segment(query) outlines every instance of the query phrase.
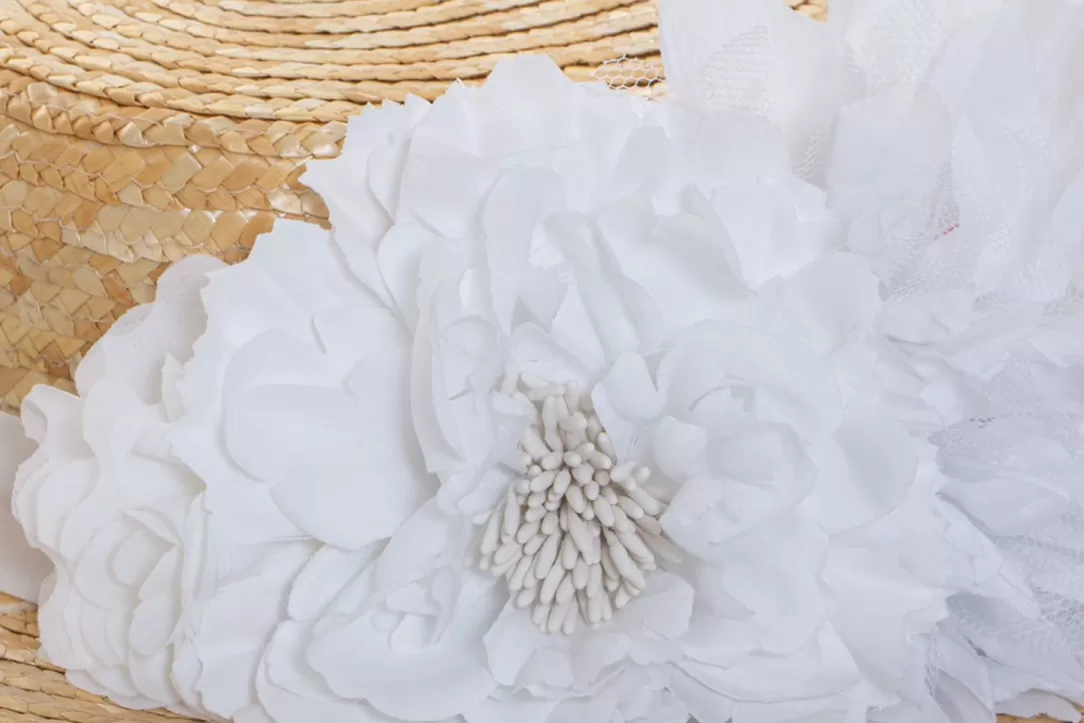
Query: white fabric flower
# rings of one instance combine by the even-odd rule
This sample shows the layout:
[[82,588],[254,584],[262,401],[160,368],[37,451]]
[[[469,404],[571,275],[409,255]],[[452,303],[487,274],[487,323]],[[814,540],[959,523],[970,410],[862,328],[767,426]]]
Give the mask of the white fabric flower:
[[[784,719],[830,711],[858,715],[873,701],[894,700],[911,635],[928,631],[944,615],[945,575],[877,540],[876,525],[938,524],[930,485],[914,489],[919,452],[906,429],[879,405],[886,392],[904,394],[870,331],[880,304],[876,279],[861,258],[832,250],[837,229],[820,192],[792,175],[780,137],[766,125],[741,118],[704,119],[568,81],[547,61],[527,59],[502,66],[481,90],[456,87],[432,107],[417,102],[371,110],[355,122],[341,160],[315,167],[307,178],[332,209],[333,232],[281,223],[244,264],[214,273],[200,295],[207,320],[187,362],[162,394],[170,453],[203,482],[199,503],[215,539],[206,586],[188,602],[175,679],[192,706],[217,717],[298,722],[313,709],[344,720],[488,721],[529,714],[539,721],[587,720]],[[873,569],[894,593],[875,647],[836,608],[859,593],[878,600],[878,588],[862,581]]]
[[[1077,696],[1084,676],[1068,625],[1050,615],[1084,596],[1015,548],[1013,537],[1044,524],[1053,560],[1073,569],[1066,502],[1075,510],[1080,405],[1077,315],[1047,313],[1080,283],[1074,164],[1033,157],[1002,187],[1011,156],[992,110],[1011,111],[976,69],[1014,26],[929,2],[921,23],[939,34],[919,46],[882,44],[891,24],[876,0],[842,3],[825,29],[758,1],[667,0],[663,9],[663,49],[679,104],[650,102],[570,81],[548,60],[524,57],[500,65],[483,88],[453,87],[441,100],[374,107],[352,121],[341,158],[312,166],[305,178],[330,207],[332,231],[283,221],[236,267],[189,259],[162,278],[159,301],[125,316],[79,368],[78,397],[39,389],[24,406],[26,434],[39,448],[19,470],[12,501],[17,520],[58,569],[43,591],[43,650],[81,685],[126,703],[248,723],[432,721],[442,723],[822,723],[971,723],[1001,706],[1062,711],[1048,693]],[[1042,126],[1070,93],[1065,75],[1007,117],[1029,142],[1021,152],[1074,147],[1069,123]],[[948,237],[965,239],[966,283],[909,284],[935,266]],[[1029,646],[989,629],[990,621],[1031,625],[1051,646]],[[1016,274],[1036,228],[1053,251]],[[1031,403],[1015,416],[991,386],[1024,392]],[[1038,177],[1041,193],[1014,194]],[[1023,37],[1045,39],[1036,20]]]
[[[185,265],[164,280],[164,298],[111,333],[80,372],[80,399],[43,391],[28,403],[27,425],[41,448],[21,472],[15,506],[32,539],[60,569],[44,613],[67,647],[46,638],[46,649],[86,684],[135,705],[162,703],[222,719],[300,723],[315,714],[341,721],[649,721],[798,720],[902,703],[912,637],[935,630],[954,582],[956,549],[946,534],[932,534],[921,557],[894,544],[904,529],[946,530],[935,496],[941,477],[918,462],[927,452],[900,421],[918,386],[885,350],[873,327],[881,304],[876,276],[862,258],[838,250],[839,228],[820,191],[793,175],[783,137],[765,123],[738,116],[707,118],[568,81],[549,61],[528,58],[502,65],[482,89],[455,87],[438,102],[374,108],[354,121],[341,159],[314,166],[306,178],[332,209],[332,232],[281,222],[239,266],[212,271]],[[66,470],[69,457],[90,471],[77,494]],[[67,506],[45,504],[44,493],[69,486]],[[883,611],[873,624],[855,613],[867,604]],[[161,483],[127,491],[144,474]],[[95,573],[112,585],[83,589]]]
[[[373,699],[383,689],[398,693],[376,705],[387,715],[427,721],[467,710],[467,719],[496,720],[531,691],[540,720],[560,720],[587,704],[591,720],[615,716],[621,700],[604,695],[609,677],[648,674],[704,721],[770,708],[782,699],[816,699],[814,711],[855,689],[862,676],[829,619],[822,571],[833,540],[884,515],[905,497],[915,475],[915,449],[903,428],[873,406],[881,392],[867,332],[879,304],[874,276],[856,258],[827,251],[835,228],[816,190],[793,177],[773,131],[737,118],[707,126],[679,113],[569,84],[549,65],[527,61],[498,71],[483,91],[454,89],[427,114],[393,111],[413,128],[387,131],[385,148],[346,149],[343,160],[315,167],[306,179],[329,200],[336,241],[358,278],[413,328],[411,405],[425,466],[441,483],[436,497],[373,564],[405,582],[416,574],[471,586],[477,574],[460,568],[465,555],[507,576],[513,595],[495,622],[484,617],[459,630],[447,611],[444,644],[421,659],[393,647],[351,610],[331,617],[343,622],[316,634],[308,660],[342,697]],[[531,507],[510,491],[534,461],[544,466],[553,445],[518,461],[525,426],[537,445],[548,429],[545,405],[524,404],[517,390],[545,399],[544,383],[566,387],[550,395],[575,412],[575,398],[585,393],[607,439],[608,464],[642,466],[654,474],[646,489],[664,503],[643,510],[661,537],[639,527],[652,559],[640,595],[616,594],[627,607],[598,629],[559,638],[545,633],[593,621],[591,606],[575,593],[561,604],[560,568],[543,568],[533,589],[522,583],[557,544],[532,547]],[[468,521],[518,517],[509,532],[522,531],[523,557],[492,555]],[[354,222],[348,209],[361,197],[378,204],[389,221],[382,233]],[[484,588],[473,611],[496,610],[509,596],[504,583]],[[476,688],[444,672],[462,658],[478,660]],[[527,118],[556,114],[544,127],[503,123],[511,107]],[[573,479],[567,517],[576,517],[580,481]],[[379,161],[398,152],[394,179]],[[435,694],[437,678],[448,682],[448,699]],[[372,665],[375,677],[369,683],[357,670]],[[923,603],[939,609],[936,590]],[[390,647],[371,663],[375,645]],[[558,481],[568,459],[555,462]],[[905,647],[908,628],[893,643]]]

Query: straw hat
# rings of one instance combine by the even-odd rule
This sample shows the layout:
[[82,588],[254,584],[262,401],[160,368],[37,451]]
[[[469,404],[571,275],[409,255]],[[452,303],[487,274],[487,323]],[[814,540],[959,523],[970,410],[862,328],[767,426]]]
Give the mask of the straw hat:
[[[477,83],[500,58],[519,52],[549,53],[576,79],[598,78],[640,93],[661,93],[654,0],[100,0],[0,0],[0,406],[12,411],[35,383],[71,388],[72,371],[87,348],[130,306],[152,299],[155,280],[170,262],[191,253],[210,253],[232,262],[244,257],[256,237],[284,216],[322,223],[327,211],[317,196],[297,182],[306,160],[338,154],[348,118],[369,103],[414,94],[433,99],[455,78]],[[162,713],[125,711],[69,686],[61,672],[38,659],[33,606],[0,596],[0,722],[140,723],[180,719]],[[787,0],[800,13],[823,16],[826,0]]]
[[[83,354],[127,308],[152,298],[155,280],[169,262],[191,253],[210,253],[230,261],[242,259],[256,237],[282,216],[321,223],[327,215],[320,198],[297,182],[306,160],[336,155],[341,145],[345,120],[369,103],[414,94],[433,99],[453,80],[480,81],[500,58],[523,52],[549,53],[575,78],[619,80],[645,93],[659,89],[654,0],[97,0],[0,0],[0,409],[14,411],[32,386],[42,382],[70,389],[73,369]],[[821,4],[798,8],[812,15],[824,12]]]
[[[323,223],[327,213],[318,197],[297,182],[307,159],[334,156],[342,144],[344,120],[370,103],[415,94],[432,99],[452,80],[480,81],[499,59],[519,51],[551,54],[575,79],[597,78],[641,93],[660,94],[654,0],[107,0],[78,3],[73,0],[0,0],[0,407],[13,411],[35,383],[71,388],[72,371],[87,348],[130,306],[152,299],[155,280],[170,262],[190,253],[210,253],[230,261],[242,259],[258,235],[283,216]],[[149,723],[180,719],[163,713],[126,711],[69,686],[61,672],[38,658],[34,607],[0,595],[0,723]],[[786,0],[796,11],[816,17],[824,15],[826,0]]]

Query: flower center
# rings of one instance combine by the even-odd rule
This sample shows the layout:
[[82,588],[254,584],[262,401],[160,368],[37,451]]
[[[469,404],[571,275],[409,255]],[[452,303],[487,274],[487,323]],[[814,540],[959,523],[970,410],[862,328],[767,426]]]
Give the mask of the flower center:
[[480,568],[504,577],[518,607],[533,606],[533,622],[545,633],[573,633],[580,618],[594,627],[609,619],[645,588],[645,574],[656,569],[656,554],[673,560],[673,545],[665,539],[658,518],[665,506],[641,487],[651,476],[648,468],[617,460],[611,440],[594,412],[590,397],[573,385],[556,385],[528,374],[507,376],[501,391],[532,407],[536,419],[523,435],[519,451],[519,466],[524,476],[511,486],[506,496],[489,515],[481,542]]

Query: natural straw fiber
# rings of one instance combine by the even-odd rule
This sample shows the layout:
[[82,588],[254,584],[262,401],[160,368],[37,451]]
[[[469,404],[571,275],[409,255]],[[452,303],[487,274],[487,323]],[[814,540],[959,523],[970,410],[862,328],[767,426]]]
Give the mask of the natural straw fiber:
[[[454,79],[479,82],[499,59],[520,52],[547,53],[577,79],[600,78],[648,95],[660,92],[655,0],[48,0],[0,0],[0,407],[13,412],[32,386],[42,382],[70,390],[73,369],[87,349],[129,307],[153,298],[155,281],[169,263],[191,253],[210,253],[231,262],[243,259],[256,237],[280,217],[324,223],[327,209],[298,180],[307,159],[333,157],[341,148],[346,119],[370,103],[414,94],[433,99]],[[38,658],[34,607],[0,595],[0,723],[159,723],[182,720],[164,713],[126,711],[70,686],[61,672]],[[799,13],[823,17],[826,0],[787,0]]]

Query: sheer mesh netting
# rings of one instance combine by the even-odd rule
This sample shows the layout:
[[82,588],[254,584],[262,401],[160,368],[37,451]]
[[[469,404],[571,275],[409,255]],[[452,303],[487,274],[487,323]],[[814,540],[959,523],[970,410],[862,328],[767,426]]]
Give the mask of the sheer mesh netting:
[[661,62],[654,59],[623,56],[606,61],[593,72],[594,79],[603,83],[614,90],[649,94],[656,97],[662,89],[661,83],[663,74]]
[[769,70],[771,63],[772,45],[769,30],[762,26],[756,26],[732,39],[706,60],[704,72],[706,84],[705,100],[710,110],[741,110],[765,116],[772,110],[769,95]]
[[833,4],[833,11],[844,16],[865,32],[860,42],[851,45],[864,59],[863,65],[869,70],[865,75],[867,93],[872,94],[903,83],[918,82],[926,78],[929,68],[943,50],[947,40],[964,25],[982,13],[1002,6],[1001,0],[953,0],[949,2],[934,0],[878,0],[874,2],[858,3],[853,0],[843,0]]

